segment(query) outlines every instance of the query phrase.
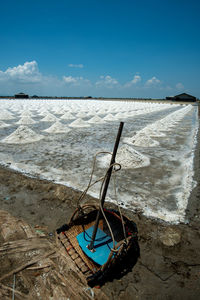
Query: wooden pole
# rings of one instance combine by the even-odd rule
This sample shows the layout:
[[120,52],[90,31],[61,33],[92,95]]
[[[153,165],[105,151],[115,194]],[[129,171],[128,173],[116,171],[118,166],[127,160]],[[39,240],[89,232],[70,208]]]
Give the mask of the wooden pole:
[[[124,122],[120,122],[120,124],[113,151],[110,163],[110,167],[107,173],[107,175],[105,181],[104,188],[102,193],[101,202],[101,203],[102,208],[104,204],[107,191],[110,180],[113,167],[114,162],[115,164],[115,159],[117,152],[118,147],[121,135],[123,128]],[[92,251],[94,251],[94,243],[98,227],[100,215],[101,214],[101,210],[100,208],[97,214],[96,221],[94,227],[92,238],[90,244],[88,245],[88,249]]]

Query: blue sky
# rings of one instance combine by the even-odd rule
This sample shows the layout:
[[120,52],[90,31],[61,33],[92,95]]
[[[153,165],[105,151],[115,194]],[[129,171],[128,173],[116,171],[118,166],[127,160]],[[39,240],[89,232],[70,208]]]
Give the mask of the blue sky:
[[18,92],[25,92],[31,95],[70,96],[138,97],[160,98],[185,92],[200,97],[200,0],[138,0],[75,0],[71,1],[65,0],[7,0],[0,3],[0,95],[12,95]]

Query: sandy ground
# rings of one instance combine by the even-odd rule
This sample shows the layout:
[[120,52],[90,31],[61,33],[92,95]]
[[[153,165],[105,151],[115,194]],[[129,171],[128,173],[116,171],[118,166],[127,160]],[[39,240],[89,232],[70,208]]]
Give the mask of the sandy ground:
[[[200,152],[200,133],[199,133],[194,165],[195,169],[195,179],[198,183],[196,187],[191,194],[187,211],[189,224],[170,225],[153,219],[148,219],[139,213],[135,214],[124,210],[124,213],[135,221],[138,227],[141,256],[132,271],[124,276],[107,283],[102,287],[103,291],[108,295],[109,299],[139,299],[143,300],[148,299],[199,299],[200,295],[200,234],[199,230],[200,222],[200,217],[199,213],[200,209],[200,186],[199,182],[200,170],[199,162]],[[76,205],[80,192],[69,188],[46,181],[27,177],[21,174],[2,167],[0,169],[0,208],[10,213],[15,217],[23,219],[33,226],[46,226],[47,230],[50,235],[53,243],[55,229],[64,224],[71,215]]]

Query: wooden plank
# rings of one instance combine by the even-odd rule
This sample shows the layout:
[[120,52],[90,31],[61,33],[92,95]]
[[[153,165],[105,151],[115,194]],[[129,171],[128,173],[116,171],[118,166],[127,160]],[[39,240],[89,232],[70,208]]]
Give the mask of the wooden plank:
[[71,257],[74,261],[77,257],[78,259],[78,254],[75,252]]
[[81,263],[83,261],[79,256],[76,260],[75,258],[75,261],[77,265]]
[[66,247],[67,252],[71,251],[69,250],[73,248],[73,247],[74,246],[70,245]]
[[71,248],[68,252],[70,256],[74,254],[75,254],[75,252],[74,248]]
[[89,270],[87,266],[85,264],[81,267],[81,271],[84,273],[85,273]]

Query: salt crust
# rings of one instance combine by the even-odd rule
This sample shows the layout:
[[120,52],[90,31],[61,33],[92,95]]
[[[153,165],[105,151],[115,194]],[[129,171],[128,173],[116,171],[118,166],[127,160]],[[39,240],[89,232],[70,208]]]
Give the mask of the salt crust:
[[[72,102],[67,100],[65,102],[68,108],[74,113],[75,107],[79,106],[78,107],[77,111],[87,110],[95,114],[100,110],[102,106],[107,107],[104,114],[123,112],[129,112],[130,117],[132,114],[134,117],[136,110],[140,114],[146,114],[151,111],[159,111],[163,109],[167,109],[171,107],[177,107],[179,108],[178,112],[183,111],[184,108],[188,108],[185,106],[181,106],[180,104],[174,105],[166,104],[144,103],[146,104],[140,103],[138,104],[134,102],[129,104],[130,103],[117,103],[116,108],[114,102],[102,102],[94,101],[92,104],[90,100],[89,105],[86,100],[76,101],[76,105],[73,105]],[[59,104],[59,98],[54,101],[44,100],[42,99],[38,101],[34,101],[33,105],[30,100],[28,103],[23,100],[19,100],[9,101],[9,103],[5,102],[6,106],[2,101],[2,108],[7,107],[5,108],[10,110],[8,112],[10,113],[10,111],[14,114],[14,119],[16,114],[20,114],[23,110],[27,109],[34,110],[37,114],[43,110],[45,114],[50,110],[45,107],[54,107],[61,106],[60,103],[63,103],[63,99]],[[184,217],[179,210],[172,212],[168,210],[163,209],[163,211],[159,207],[159,211],[151,209],[149,205],[144,207],[144,214],[161,218],[168,221],[175,222],[184,221]],[[186,109],[184,113],[180,114],[175,117],[175,115],[172,116],[177,120],[173,122],[173,119],[164,119],[164,124],[158,129],[158,124],[153,123],[156,125],[156,130],[160,131],[170,131],[174,124],[180,121],[186,112]],[[130,206],[127,199],[127,208],[132,209],[133,205],[131,201]],[[182,195],[180,195],[180,201],[182,204]],[[144,108],[149,106],[149,110]],[[74,188],[74,183],[70,183]],[[185,205],[183,205],[183,212],[185,208]],[[3,115],[3,109],[0,114]],[[171,124],[169,127],[169,122]],[[8,118],[5,119],[8,120]]]
[[73,122],[68,125],[71,127],[90,127],[90,125],[86,122],[80,118],[79,118]]
[[5,143],[16,144],[22,144],[35,142],[41,140],[44,136],[37,134],[32,130],[28,127],[23,125],[21,125],[10,135],[2,140],[1,142]]
[[0,128],[3,128],[11,126],[10,125],[5,123],[6,122],[0,121]]
[[63,124],[58,121],[56,121],[52,126],[44,130],[45,132],[52,133],[66,133],[70,131],[71,129],[67,127],[67,126]]
[[[133,148],[125,144],[118,149],[118,151],[116,157],[116,162],[120,164],[122,167],[122,169],[134,168],[138,168],[145,167],[149,165],[150,165],[150,160],[148,157],[137,151]],[[107,154],[97,159],[98,160],[102,167],[108,167],[110,162],[111,156],[108,154]]]

